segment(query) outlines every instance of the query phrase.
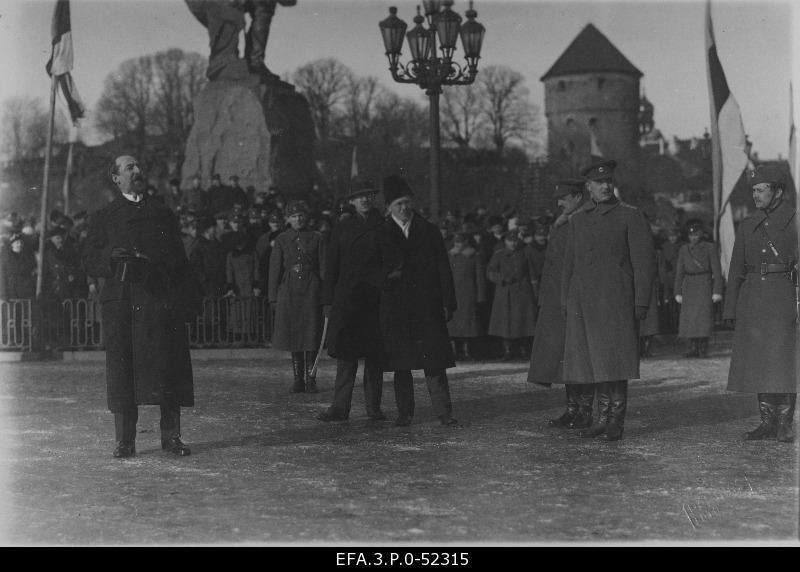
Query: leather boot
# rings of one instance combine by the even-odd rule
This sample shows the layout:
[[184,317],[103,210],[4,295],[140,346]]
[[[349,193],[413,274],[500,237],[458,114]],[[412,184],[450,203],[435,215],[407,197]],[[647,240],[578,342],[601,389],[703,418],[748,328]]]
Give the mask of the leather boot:
[[511,361],[513,358],[511,347],[511,340],[503,340],[503,344],[504,352],[502,359],[502,361]]
[[699,355],[698,344],[696,339],[692,338],[690,341],[690,348],[688,352],[684,354],[684,357],[689,358],[698,357]]
[[136,456],[135,442],[136,432],[136,426],[138,419],[138,408],[135,407],[127,411],[114,413],[116,447],[113,452],[113,457],[118,458],[126,458]]
[[566,410],[558,419],[552,419],[548,421],[548,426],[552,427],[563,428],[568,428],[578,413],[579,409],[579,404],[577,398],[576,385],[572,384],[565,384],[566,394]]
[[706,358],[708,354],[708,338],[700,338],[698,341],[698,357],[702,358]]
[[305,366],[305,393],[317,393],[318,391],[316,384],[316,372],[312,377],[312,372],[315,356],[315,352],[304,352]]
[[744,440],[761,440],[777,437],[777,420],[776,411],[775,394],[765,393],[759,393],[758,398],[759,410],[761,418],[761,422],[757,428],[744,434]]
[[577,384],[575,387],[577,400],[579,405],[578,413],[569,425],[570,429],[587,429],[592,426],[593,418],[593,413],[594,387],[592,384]]
[[292,352],[292,361],[294,380],[290,390],[293,393],[305,392],[304,369],[304,352]]
[[627,407],[627,389],[628,383],[626,379],[610,383],[611,392],[610,397],[610,416],[608,425],[606,431],[605,439],[608,441],[615,441],[621,439],[623,432],[625,415]]
[[592,427],[580,431],[578,436],[586,438],[595,438],[605,434],[606,432],[611,410],[610,385],[611,382],[605,382],[597,385],[597,394],[598,416],[596,424]]
[[797,395],[793,393],[783,394],[777,406],[777,440],[781,442],[794,443],[795,437],[793,427],[793,421],[794,409]]

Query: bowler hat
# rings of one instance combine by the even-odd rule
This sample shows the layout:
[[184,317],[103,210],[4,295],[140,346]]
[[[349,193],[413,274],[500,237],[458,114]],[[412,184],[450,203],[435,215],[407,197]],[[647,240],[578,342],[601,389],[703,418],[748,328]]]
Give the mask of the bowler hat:
[[384,202],[387,207],[388,206],[398,199],[405,197],[410,197],[414,195],[412,190],[405,179],[396,175],[392,175],[383,179],[383,185]]
[[372,179],[357,178],[351,180],[348,196],[347,194],[346,199],[348,200],[353,199],[359,196],[378,192]]
[[612,178],[617,164],[615,160],[605,160],[593,163],[584,168],[581,172],[581,176],[589,180],[597,181],[604,180],[608,180]]
[[575,193],[582,193],[585,188],[585,179],[578,178],[561,179],[555,183],[555,187],[553,193],[553,198],[560,198],[567,195]]
[[748,172],[748,183],[751,187],[761,183],[779,184],[785,187],[786,185],[786,175],[783,169],[776,165],[761,164]]

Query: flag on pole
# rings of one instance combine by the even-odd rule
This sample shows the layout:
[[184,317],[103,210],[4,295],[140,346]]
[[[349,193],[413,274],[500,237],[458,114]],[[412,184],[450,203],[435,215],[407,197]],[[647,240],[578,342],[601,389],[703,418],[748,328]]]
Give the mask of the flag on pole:
[[735,237],[730,200],[731,193],[749,161],[746,149],[746,139],[739,107],[730,90],[717,53],[713,29],[710,0],[706,1],[706,41],[708,82],[709,90],[712,134],[713,195],[715,238],[719,245],[723,274],[727,276]]
[[47,74],[56,79],[58,90],[62,97],[70,117],[73,123],[85,115],[85,107],[82,102],[70,73],[73,67],[73,50],[71,33],[70,8],[68,0],[57,0],[53,16],[51,29],[52,41],[52,47],[51,56],[46,66]]

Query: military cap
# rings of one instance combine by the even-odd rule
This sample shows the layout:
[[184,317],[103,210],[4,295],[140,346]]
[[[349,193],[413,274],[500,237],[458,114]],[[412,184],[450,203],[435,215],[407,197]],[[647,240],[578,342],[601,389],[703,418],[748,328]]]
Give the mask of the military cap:
[[503,220],[501,216],[497,215],[492,215],[488,217],[487,222],[487,226],[491,227],[495,225],[503,225]]
[[604,160],[594,163],[593,163],[583,169],[580,174],[586,179],[596,181],[612,179],[617,162],[613,160]]
[[216,180],[221,181],[221,175],[217,174],[213,174],[212,179],[212,180]]
[[251,207],[247,212],[248,213],[248,217],[252,219],[260,219],[261,217],[261,210],[255,207]]
[[345,199],[349,200],[363,195],[378,192],[372,179],[368,179],[355,177],[351,182],[348,194]]
[[65,228],[60,226],[54,226],[49,230],[47,234],[48,238],[50,237],[57,236],[62,236],[66,235],[66,231],[67,232]]
[[214,217],[217,220],[226,220],[226,221],[230,219],[230,215],[229,211],[225,210],[226,211],[220,211],[215,214]]
[[785,187],[786,185],[786,176],[784,170],[776,165],[771,165],[763,164],[756,167],[748,172],[748,183],[751,187],[762,183],[779,184]]
[[21,233],[17,232],[17,233],[12,234],[9,239],[9,244],[12,244],[17,241],[24,241],[24,235]]
[[553,198],[560,198],[567,195],[575,193],[582,193],[585,188],[585,179],[578,178],[561,179],[555,183],[555,187],[553,193]]
[[269,222],[283,222],[284,217],[283,216],[280,210],[274,210],[269,214],[268,219]]
[[471,236],[482,233],[483,229],[473,222],[468,222],[463,225],[462,233],[467,234]]
[[288,218],[294,215],[302,213],[307,215],[309,211],[308,205],[303,201],[299,200],[295,200],[290,202],[287,206],[286,214]]
[[383,185],[384,202],[387,207],[400,198],[415,196],[412,190],[405,179],[396,175],[392,175],[383,179]]
[[701,233],[701,235],[704,231],[704,228],[701,222],[694,222],[689,225],[688,229],[688,233],[690,234],[697,233]]
[[504,241],[508,241],[519,242],[520,238],[519,233],[514,230],[508,230],[510,231],[506,231],[503,235],[503,239]]
[[196,224],[197,232],[202,233],[209,228],[216,227],[216,220],[212,217],[202,217]]
[[173,178],[169,180],[169,185],[179,187],[180,185],[180,183],[179,179],[175,178]]

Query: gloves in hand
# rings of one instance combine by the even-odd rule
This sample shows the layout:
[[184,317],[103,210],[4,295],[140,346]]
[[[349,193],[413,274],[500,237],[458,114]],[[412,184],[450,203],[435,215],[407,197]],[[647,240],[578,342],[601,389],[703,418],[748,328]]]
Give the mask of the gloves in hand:
[[682,295],[679,294],[675,296],[675,299],[677,303],[682,304],[683,300],[683,299]]
[[645,320],[647,316],[648,312],[648,306],[638,306],[638,304],[635,308],[635,315],[637,320]]
[[330,319],[331,305],[323,305],[322,311],[323,313],[323,317],[327,319]]
[[715,303],[721,302],[723,298],[722,295],[718,294],[713,294],[712,297],[712,302]]

